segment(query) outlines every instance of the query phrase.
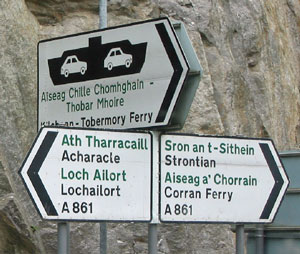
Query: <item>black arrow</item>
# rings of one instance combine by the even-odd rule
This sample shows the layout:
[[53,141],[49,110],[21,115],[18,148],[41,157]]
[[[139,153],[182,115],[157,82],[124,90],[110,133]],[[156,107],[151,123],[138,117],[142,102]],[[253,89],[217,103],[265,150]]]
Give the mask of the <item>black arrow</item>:
[[58,133],[59,132],[48,131],[45,137],[34,158],[28,170],[28,175],[43,206],[48,216],[57,216],[58,214],[45,188],[40,178],[38,173],[45,159],[53,144]]
[[259,143],[260,147],[262,151],[275,181],[275,183],[272,190],[267,202],[262,213],[260,217],[260,219],[268,219],[276,201],[279,194],[284,183],[284,181],[282,177],[278,167],[271,152],[268,144],[264,143]]
[[155,25],[157,30],[165,49],[173,68],[174,72],[171,79],[166,93],[158,114],[155,122],[157,123],[162,122],[164,121],[172,100],[181,76],[183,72],[183,68],[171,40],[164,24],[165,23],[160,23]]

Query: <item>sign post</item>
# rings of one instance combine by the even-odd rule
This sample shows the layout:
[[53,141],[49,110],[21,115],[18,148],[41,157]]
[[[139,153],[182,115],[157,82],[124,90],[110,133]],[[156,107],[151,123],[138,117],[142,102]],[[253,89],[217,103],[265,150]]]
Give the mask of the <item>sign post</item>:
[[66,222],[59,222],[58,225],[58,247],[57,245],[58,250],[58,254],[69,254],[70,252],[70,244],[69,246],[70,239],[69,224]]
[[[107,26],[107,0],[99,0],[99,28],[106,28]],[[106,222],[101,222],[100,225],[100,254],[106,254],[107,252],[107,226]]]
[[234,223],[242,224],[247,223],[268,223],[272,222],[287,188],[289,182],[276,150],[271,140],[263,139],[234,138],[180,135],[167,135],[161,135],[160,154],[160,218],[162,222],[201,222]]
[[127,221],[146,222],[151,220],[151,209],[152,165],[151,161],[152,155],[152,145],[151,134],[145,133],[118,132],[63,128],[42,128],[19,172],[42,218],[52,220],[109,221]]
[[236,254],[244,254],[245,242],[244,225],[242,224],[237,224],[236,227]]

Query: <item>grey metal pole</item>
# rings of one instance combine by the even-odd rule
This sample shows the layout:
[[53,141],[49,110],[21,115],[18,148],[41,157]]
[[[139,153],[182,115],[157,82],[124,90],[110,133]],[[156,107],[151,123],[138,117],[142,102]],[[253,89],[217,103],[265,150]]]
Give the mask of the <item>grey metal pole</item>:
[[106,254],[107,252],[107,225],[104,221],[103,223],[100,223],[100,254]]
[[244,254],[244,246],[245,242],[244,231],[244,225],[236,225],[236,254]]
[[[100,29],[108,27],[107,26],[107,0],[99,0],[99,27]],[[100,254],[106,254],[107,252],[107,226],[105,222],[101,222],[103,223],[100,223]]]
[[158,241],[157,232],[157,224],[153,224],[149,223],[148,226],[148,253],[151,254],[157,254],[157,239]]
[[107,0],[100,0],[99,5],[99,27],[100,29],[108,27],[107,26]]
[[107,226],[106,222],[101,222],[100,225],[100,254],[106,254],[107,252]]
[[258,227],[257,225],[256,234],[256,254],[264,254],[264,227],[263,225],[259,225]]
[[69,224],[65,222],[59,222],[58,225],[58,254],[69,254]]

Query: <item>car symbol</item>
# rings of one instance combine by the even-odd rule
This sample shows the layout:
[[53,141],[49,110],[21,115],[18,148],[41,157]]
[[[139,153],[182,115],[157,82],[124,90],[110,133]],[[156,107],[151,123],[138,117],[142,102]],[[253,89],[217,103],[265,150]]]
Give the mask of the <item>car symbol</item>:
[[131,66],[132,62],[132,56],[133,55],[124,53],[121,48],[112,48],[109,52],[107,56],[104,60],[104,68],[106,68],[110,71],[115,67],[120,66],[124,66],[127,68],[129,68]]
[[70,75],[68,74],[77,73],[81,73],[81,75],[84,75],[87,69],[87,63],[82,61],[79,61],[76,55],[71,55],[73,56],[68,56],[65,60],[61,68],[61,75],[64,75],[66,78]]

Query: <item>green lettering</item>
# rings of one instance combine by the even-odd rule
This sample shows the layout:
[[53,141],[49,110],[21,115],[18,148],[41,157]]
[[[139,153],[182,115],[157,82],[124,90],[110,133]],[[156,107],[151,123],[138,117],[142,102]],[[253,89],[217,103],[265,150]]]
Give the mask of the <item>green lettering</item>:
[[172,143],[172,141],[170,140],[166,140],[165,145],[166,146],[165,149],[166,151],[170,151],[171,149],[172,148],[170,143]]
[[165,182],[169,182],[172,183],[171,176],[169,172],[166,173]]
[[226,144],[225,143],[221,143],[220,146],[220,153],[222,154],[226,153]]
[[96,169],[93,180],[101,180],[101,175],[98,169]]
[[62,145],[68,145],[69,146],[70,145],[69,140],[67,134],[65,134],[62,141]]

